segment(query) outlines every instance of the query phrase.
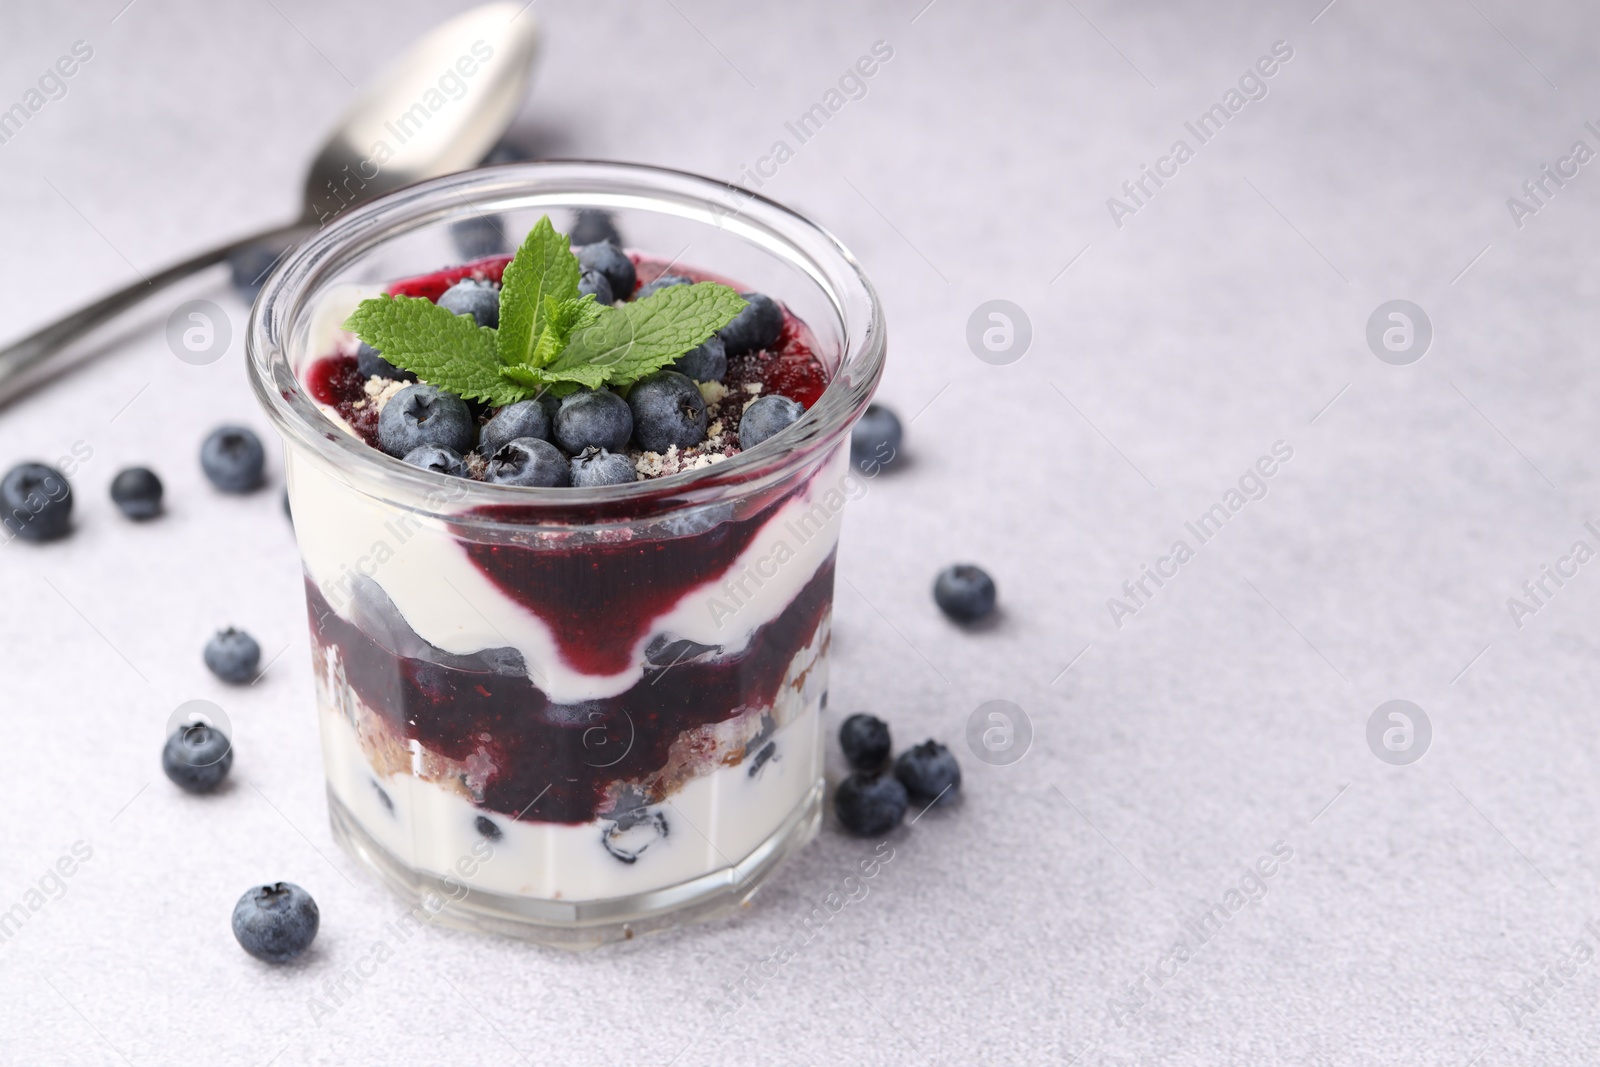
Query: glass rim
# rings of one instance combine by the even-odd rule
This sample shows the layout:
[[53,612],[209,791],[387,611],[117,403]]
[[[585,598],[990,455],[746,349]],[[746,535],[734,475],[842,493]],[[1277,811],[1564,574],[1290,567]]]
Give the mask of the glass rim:
[[[611,511],[636,515],[644,504],[666,509],[700,504],[757,491],[786,479],[843,438],[869,402],[883,371],[886,327],[877,294],[853,255],[829,232],[783,205],[738,186],[682,171],[637,164],[576,160],[505,164],[428,180],[389,194],[344,214],[297,246],[271,274],[251,310],[246,337],[246,361],[254,393],[289,446],[311,454],[353,488],[410,508],[456,519],[472,509],[512,505],[525,514],[548,507],[552,521],[568,524],[574,509],[594,508],[597,521]],[[637,207],[712,225],[745,240],[809,277],[824,295],[839,324],[843,351],[823,394],[783,436],[709,467],[623,485],[592,488],[543,488],[494,485],[423,470],[371,447],[326,416],[295,373],[286,348],[295,325],[315,309],[308,297],[350,262],[392,237],[449,221],[466,205],[483,214],[518,208],[538,208],[544,202],[554,209]],[[717,264],[696,264],[715,272]]]

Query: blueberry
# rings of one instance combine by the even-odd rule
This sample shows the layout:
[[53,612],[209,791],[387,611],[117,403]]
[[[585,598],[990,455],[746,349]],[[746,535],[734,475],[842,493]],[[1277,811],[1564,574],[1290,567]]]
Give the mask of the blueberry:
[[851,767],[858,771],[876,771],[882,768],[891,753],[891,737],[888,725],[876,716],[865,713],[858,713],[847,717],[841,726],[839,736],[841,747]]
[[55,468],[38,462],[24,462],[10,469],[0,481],[0,509],[5,527],[13,534],[29,541],[42,542],[62,537],[69,531],[72,506],[72,493],[65,475]]
[[385,359],[379,351],[363,341],[358,348],[356,357],[358,371],[364,380],[376,377],[399,381],[413,382],[417,379],[413,373],[400,369]]
[[901,446],[903,431],[900,421],[893,411],[880,405],[870,404],[852,430],[850,447],[852,463],[864,473],[872,476],[895,459]]
[[477,260],[505,253],[509,248],[509,241],[505,231],[506,221],[502,215],[475,213],[451,223],[449,227],[449,236],[458,253],[467,260]]
[[693,285],[693,280],[684,276],[674,275],[663,275],[639,289],[635,299],[643,299],[662,289],[682,285]]
[[625,455],[601,449],[587,448],[571,459],[572,485],[581,488],[589,488],[621,484],[630,484],[637,480],[634,463]]
[[255,676],[260,657],[260,645],[246,632],[229,627],[214,635],[205,645],[203,656],[206,666],[221,680],[234,684],[243,684],[251,681]]
[[511,141],[503,139],[497,143],[482,160],[482,165],[490,166],[527,161],[533,158],[532,152],[522,146]]
[[774,394],[760,397],[748,406],[741,417],[738,432],[741,449],[748,450],[777,434],[798,420],[804,414],[804,407],[799,402]]
[[935,581],[933,590],[936,603],[948,617],[961,622],[973,622],[989,614],[995,607],[997,591],[995,583],[985,571],[972,564],[955,564],[941,571]]
[[664,813],[640,807],[614,814],[614,820],[602,831],[602,844],[609,853],[625,864],[635,863],[641,854],[651,845],[670,836],[670,826]]
[[724,341],[714,335],[703,344],[680,357],[671,368],[696,381],[705,382],[721,380],[727,374],[728,362]]
[[547,440],[551,438],[554,405],[547,403],[545,395],[537,398],[518,401],[500,408],[479,430],[479,452],[489,456],[510,440],[527,437]]
[[284,963],[298,956],[310,946],[318,930],[321,915],[315,901],[304,889],[292,883],[279,882],[250,889],[238,901],[232,914],[232,930],[241,947],[252,956],[269,963]]
[[782,308],[771,298],[760,293],[746,292],[740,294],[748,303],[719,333],[730,357],[771,348],[780,338],[784,323]]
[[754,778],[759,777],[760,772],[765,766],[776,754],[776,741],[768,741],[762,748],[758,750],[752,759],[751,764],[747,772],[747,777]]
[[921,803],[950,803],[958,795],[961,779],[960,768],[955,758],[945,746],[932,739],[901,753],[894,764],[894,776],[905,788],[910,797]]
[[403,462],[437,473],[458,477],[468,477],[467,467],[461,455],[453,450],[440,446],[421,446],[403,456]]
[[499,841],[503,836],[503,831],[497,824],[487,817],[479,815],[474,819],[474,826],[478,833],[490,841]]
[[490,283],[467,278],[455,283],[440,296],[436,303],[440,306],[459,315],[471,315],[480,327],[499,328],[499,290]]
[[281,257],[284,249],[273,245],[259,242],[253,242],[229,253],[228,258],[231,282],[242,298],[252,303],[258,295],[266,279]]
[[110,493],[113,501],[126,517],[137,520],[145,520],[160,513],[163,488],[161,481],[153,471],[143,467],[132,467],[121,470],[111,482]]
[[587,245],[604,242],[612,244],[620,248],[624,242],[610,215],[602,210],[594,209],[582,209],[577,212],[577,216],[569,234],[571,245]]
[[206,793],[216,788],[227,775],[233,759],[230,740],[221,731],[206,723],[194,722],[181,727],[168,738],[162,753],[162,767],[167,777],[182,789],[192,793]]
[[606,390],[585,390],[571,394],[562,401],[554,422],[554,439],[568,454],[578,454],[589,446],[617,453],[625,450],[634,430],[634,419],[629,403],[616,394]]
[[579,296],[594,295],[596,303],[602,305],[612,305],[615,299],[613,289],[605,275],[597,271],[591,270],[585,270],[580,273]]
[[419,383],[407,386],[389,399],[379,416],[378,431],[380,447],[391,456],[402,457],[421,446],[435,445],[449,448],[458,453],[464,453],[473,447],[477,426],[468,406],[460,397],[430,384]]
[[206,476],[218,490],[233,493],[244,493],[258,488],[263,481],[264,449],[258,436],[247,428],[229,425],[217,428],[203,442],[200,456],[202,468]]
[[847,778],[836,789],[834,800],[835,810],[841,824],[851,834],[862,837],[883,835],[897,827],[903,819],[908,805],[907,790],[894,776],[857,773]]
[[674,444],[681,449],[698,444],[705,439],[708,420],[704,399],[695,383],[683,374],[668,369],[651,374],[634,384],[626,401],[632,412],[635,440],[645,451],[664,452]]
[[534,438],[519,438],[507,443],[493,453],[486,467],[485,480],[494,484],[542,487],[564,487],[570,485],[571,475],[570,462],[560,449],[546,441]]
[[630,257],[615,244],[605,240],[592,244],[578,246],[572,249],[584,271],[597,271],[604,275],[610,285],[614,298],[624,299],[631,297],[637,285],[636,267]]

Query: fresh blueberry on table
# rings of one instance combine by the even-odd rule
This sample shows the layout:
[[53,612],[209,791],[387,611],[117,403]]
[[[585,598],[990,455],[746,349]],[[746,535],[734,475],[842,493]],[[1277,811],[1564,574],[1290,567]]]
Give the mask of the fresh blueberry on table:
[[744,450],[753,448],[796,422],[804,413],[803,405],[789,398],[774,394],[760,397],[746,408],[740,420],[738,431],[740,448]]
[[771,348],[781,336],[784,320],[782,309],[772,298],[757,292],[745,292],[740,294],[748,303],[719,333],[730,357]]
[[839,738],[841,747],[848,762],[855,771],[872,772],[881,769],[890,756],[892,745],[889,727],[884,721],[869,713],[857,713],[846,718],[840,727]]
[[495,484],[538,487],[567,487],[571,481],[571,465],[566,455],[550,442],[535,438],[523,438],[510,441],[494,452],[486,465],[485,480]]
[[453,450],[440,446],[422,446],[407,453],[402,462],[431,471],[456,477],[468,477],[468,471],[462,456]]
[[892,410],[877,404],[870,404],[852,429],[850,450],[853,464],[864,473],[873,475],[897,457],[903,438],[903,429],[899,419]]
[[554,439],[568,454],[577,454],[590,447],[616,452],[623,452],[634,431],[634,420],[629,403],[615,393],[602,389],[576,392],[565,398],[557,412],[554,428]]
[[57,539],[69,533],[73,499],[70,486],[64,474],[54,467],[39,462],[24,462],[10,469],[0,480],[0,512],[4,525],[11,533],[27,541],[42,542]]
[[479,326],[497,328],[499,324],[499,290],[490,283],[469,279],[464,279],[455,283],[438,298],[437,305],[459,315],[471,315]]
[[595,448],[586,448],[571,460],[572,486],[580,488],[591,488],[611,485],[630,484],[637,480],[635,466],[626,455]]
[[387,361],[378,350],[364,342],[360,342],[356,355],[358,371],[364,380],[376,377],[399,381],[411,382],[416,380],[415,375],[399,368]]
[[920,803],[932,803],[936,801],[941,805],[952,802],[958,794],[961,778],[959,764],[946,746],[931,739],[901,753],[894,764],[894,776],[905,788],[909,796]]
[[603,305],[611,305],[614,301],[613,289],[607,277],[601,272],[594,270],[585,270],[580,273],[579,290],[580,296],[589,295],[594,295],[596,303]]
[[261,242],[252,242],[229,253],[228,260],[231,282],[241,297],[248,302],[254,302],[269,275],[282,255],[283,249]]
[[254,638],[244,631],[229,627],[213,635],[206,644],[203,653],[205,665],[220,679],[231,684],[242,684],[250,682],[255,676],[260,659],[260,647]]
[[539,398],[523,400],[501,407],[479,430],[479,451],[487,457],[506,443],[514,439],[527,437],[550,440],[556,404],[546,402],[545,396]]
[[120,470],[111,483],[110,494],[113,501],[126,517],[136,520],[148,519],[160,514],[163,491],[163,486],[158,476],[146,467],[132,467]]
[[571,245],[588,245],[605,242],[622,248],[624,242],[612,218],[607,212],[597,209],[580,209],[569,233]]
[[663,289],[676,286],[693,284],[693,280],[687,277],[676,275],[663,275],[639,289],[636,299],[643,299]]
[[315,938],[320,922],[319,909],[310,894],[294,883],[279,882],[251,888],[239,900],[232,914],[232,930],[241,947],[252,956],[269,963],[284,963],[303,953]]
[[491,166],[512,163],[523,162],[534,158],[532,151],[509,139],[502,139],[495,144],[482,161],[482,165]]
[[984,570],[972,564],[958,564],[948,567],[939,573],[934,584],[933,592],[936,603],[947,616],[959,622],[974,622],[990,614],[995,607],[997,592],[994,581]]
[[835,792],[834,806],[841,825],[851,834],[864,837],[883,835],[901,824],[908,806],[907,790],[894,776],[856,773],[842,781]]
[[215,789],[227,775],[233,759],[231,744],[227,736],[215,727],[205,723],[194,722],[180,727],[168,738],[162,753],[162,770],[174,784],[191,793],[206,793]]
[[720,381],[727,374],[728,360],[724,343],[719,337],[713,336],[703,344],[680,357],[673,365],[673,369],[698,382]]
[[473,447],[476,435],[476,422],[463,398],[429,384],[419,383],[403,388],[389,399],[379,415],[378,432],[380,447],[391,456],[402,457],[419,447],[432,445],[449,448],[458,453],[465,453]]
[[705,439],[708,422],[705,401],[699,389],[691,379],[677,371],[664,370],[650,374],[633,385],[629,392],[627,403],[632,412],[634,440],[646,451],[663,452],[675,444],[680,449],[696,445]]
[[265,455],[261,441],[253,431],[241,426],[225,425],[214,430],[203,442],[200,455],[203,472],[217,489],[231,493],[244,493],[252,491],[262,485]]
[[584,271],[597,271],[604,275],[610,285],[614,298],[625,299],[631,297],[637,285],[637,274],[635,264],[617,245],[608,241],[601,241],[596,243],[578,246],[572,249]]

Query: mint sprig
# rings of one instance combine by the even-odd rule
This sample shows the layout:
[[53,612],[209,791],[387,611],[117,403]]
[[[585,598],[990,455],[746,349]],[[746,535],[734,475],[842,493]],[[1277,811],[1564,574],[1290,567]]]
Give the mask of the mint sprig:
[[378,351],[390,362],[443,389],[499,406],[549,391],[561,395],[579,387],[625,386],[670,364],[711,337],[745,307],[747,302],[728,286],[706,282],[665,288],[644,299],[608,307],[578,292],[581,269],[566,236],[557,232],[546,215],[530,232],[503,273],[499,329],[477,326],[470,316],[454,314],[425,299],[387,295],[363,301],[343,326]]
[[523,398],[525,392],[501,375],[496,329],[478,326],[470,315],[457,315],[425,298],[385,295],[363,301],[342,326],[382,353],[387,361],[461,396],[503,405]]

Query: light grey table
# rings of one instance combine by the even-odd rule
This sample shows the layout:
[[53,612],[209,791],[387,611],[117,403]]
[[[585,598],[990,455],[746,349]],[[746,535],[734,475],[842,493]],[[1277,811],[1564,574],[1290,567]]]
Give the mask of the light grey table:
[[[57,546],[0,546],[5,771],[0,781],[0,909],[41,904],[0,946],[0,1060],[6,1063],[1121,1064],[1592,1064],[1600,1060],[1596,717],[1598,562],[1530,600],[1521,588],[1595,536],[1598,162],[1530,201],[1521,189],[1582,142],[1600,151],[1594,13],[1580,4],[1326,2],[1133,5],[902,0],[798,6],[679,0],[539,3],[549,43],[520,131],[545,154],[649,161],[731,178],[764,168],[766,190],[841,234],[882,288],[893,339],[883,397],[909,420],[908,462],[850,509],[841,556],[831,714],[870,707],[905,741],[943,737],[965,760],[965,801],[899,832],[892,863],[783,965],[767,964],[869,848],[830,828],[736,920],[579,957],[431,929],[365,964],[401,909],[337,850],[326,826],[296,555],[276,491],[225,500],[201,482],[195,448],[209,425],[236,417],[266,430],[242,375],[243,306],[225,295],[236,337],[227,358],[202,368],[174,360],[156,329],[138,333],[90,370],[0,414],[0,462],[79,453],[77,533]],[[330,119],[387,56],[458,3],[354,3],[97,0],[68,9],[19,4],[0,35],[0,108],[82,39],[94,54],[0,151],[0,321],[9,335],[206,244],[291,214],[302,165]],[[284,877],[309,887],[323,906],[323,933],[304,964],[271,971],[239,952],[226,920],[245,886]],[[196,696],[221,702],[234,722],[238,757],[227,793],[195,801],[161,779],[156,755],[171,710]],[[998,626],[964,634],[940,619],[927,592],[939,567],[965,558],[991,569],[1005,604]],[[274,666],[249,690],[224,689],[199,664],[203,638],[227,622],[258,633]],[[1020,705],[1035,736],[1020,762],[991,767],[966,748],[968,716],[994,698]],[[968,347],[968,317],[995,298],[1024,309],[1033,341],[1015,363],[988,365]],[[1395,366],[1368,348],[1368,317],[1398,298],[1420,306],[1433,334],[1421,361]],[[168,516],[141,528],[119,520],[106,495],[116,469],[150,462],[168,482]],[[894,55],[802,145],[788,129],[880,40]],[[1375,708],[1412,700],[1430,723],[1396,767],[1367,742]],[[1273,74],[1226,94],[1281,40]],[[1247,475],[1275,447],[1293,454],[1258,482]],[[1188,529],[1218,503],[1220,531]]]

